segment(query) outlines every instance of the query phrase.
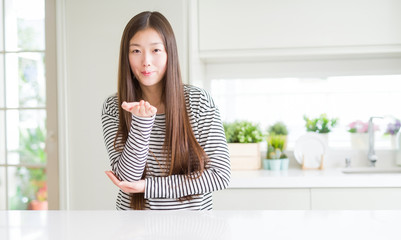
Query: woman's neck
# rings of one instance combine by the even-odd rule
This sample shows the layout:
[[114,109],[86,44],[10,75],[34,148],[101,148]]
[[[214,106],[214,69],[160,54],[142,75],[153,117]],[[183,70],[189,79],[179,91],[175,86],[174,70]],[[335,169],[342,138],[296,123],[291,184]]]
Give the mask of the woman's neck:
[[147,101],[148,102],[153,106],[157,108],[157,114],[164,113],[164,104],[161,97],[162,95],[162,90],[160,87],[152,86],[150,87],[141,87],[143,100]]

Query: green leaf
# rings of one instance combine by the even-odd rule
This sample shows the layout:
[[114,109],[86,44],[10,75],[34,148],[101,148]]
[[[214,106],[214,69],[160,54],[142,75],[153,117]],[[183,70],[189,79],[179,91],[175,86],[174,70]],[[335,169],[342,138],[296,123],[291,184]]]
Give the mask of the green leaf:
[[223,125],[225,132],[226,138],[228,143],[255,143],[260,142],[262,141],[264,136],[258,124],[254,124],[248,121],[236,121],[232,123],[223,123]]

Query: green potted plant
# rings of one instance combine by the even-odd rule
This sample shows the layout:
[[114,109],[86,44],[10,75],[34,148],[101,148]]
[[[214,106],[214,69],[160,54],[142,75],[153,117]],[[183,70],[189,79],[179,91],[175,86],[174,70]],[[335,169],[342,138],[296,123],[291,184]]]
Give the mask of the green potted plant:
[[261,165],[260,143],[264,137],[259,125],[248,121],[237,121],[230,123],[225,123],[223,124],[228,145],[231,163],[231,169],[236,170],[249,170],[260,169]]
[[38,182],[37,185],[39,188],[35,195],[36,198],[30,201],[30,209],[33,210],[46,210],[48,209],[47,192],[47,185],[45,181],[40,181],[42,182]]
[[305,121],[305,125],[307,132],[315,132],[321,134],[325,134],[323,135],[327,142],[328,135],[327,135],[337,124],[338,118],[333,118],[329,119],[327,115],[328,114],[321,114],[319,117],[315,118],[310,118],[306,116],[303,117]]
[[266,158],[263,160],[264,164],[263,164],[265,169],[276,170],[284,170],[288,169],[288,164],[289,160],[285,153],[284,152],[286,144],[286,135],[278,135],[272,134],[267,137],[267,149]]
[[[15,176],[19,181],[17,186],[17,190],[15,195],[11,197],[10,205],[10,209],[17,210],[34,209],[32,210],[40,209],[47,210],[47,200],[46,169],[41,167],[18,167]],[[18,150],[21,163],[34,164],[41,164],[46,163],[46,155],[44,147],[46,134],[43,126],[31,129],[24,129],[20,130],[20,146]]]
[[287,127],[283,122],[279,121],[270,126],[269,127],[267,131],[267,136],[276,135],[280,135],[285,136],[285,142],[284,149],[286,149],[287,143],[288,128]]
[[271,135],[282,135],[287,136],[288,134],[288,130],[285,124],[284,123],[279,121],[275,123],[268,128],[268,134]]

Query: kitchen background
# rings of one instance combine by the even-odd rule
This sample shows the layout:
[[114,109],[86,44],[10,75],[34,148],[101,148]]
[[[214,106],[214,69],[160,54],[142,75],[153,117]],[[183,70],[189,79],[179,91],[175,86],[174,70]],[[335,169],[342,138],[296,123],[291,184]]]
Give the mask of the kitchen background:
[[[316,117],[325,112],[330,118],[338,118],[338,124],[330,134],[328,156],[324,165],[327,169],[344,167],[344,158],[351,157],[354,165],[364,165],[367,151],[352,149],[348,124],[357,120],[367,121],[372,116],[393,116],[401,119],[401,108],[397,107],[401,99],[401,14],[401,0],[302,0],[249,0],[245,1],[211,0],[155,0],[141,1],[121,0],[117,1],[101,0],[52,0],[45,3],[49,21],[47,29],[46,57],[53,58],[52,63],[46,63],[47,79],[47,98],[53,97],[53,104],[47,104],[47,122],[51,117],[53,125],[48,128],[47,150],[55,154],[47,158],[49,186],[53,191],[53,203],[49,203],[49,208],[72,209],[114,209],[117,190],[103,172],[109,169],[109,163],[104,145],[100,121],[101,106],[105,98],[116,91],[116,80],[120,38],[125,25],[133,15],[145,10],[160,11],[168,18],[174,29],[178,45],[181,68],[185,82],[202,87],[210,91],[220,109],[224,121],[247,120],[260,124],[263,130],[277,121],[283,121],[289,129],[288,148],[290,159],[290,168],[301,169],[291,154],[295,142],[305,131],[303,116]],[[396,152],[389,136],[383,136],[390,118],[376,121],[380,128],[376,135],[377,154],[384,160],[378,162],[378,167],[394,167]],[[0,164],[0,208],[5,208],[6,192],[12,197],[18,192],[16,187],[4,187],[7,161],[1,159]],[[0,130],[0,153],[7,159],[6,138],[1,125]],[[266,151],[266,144],[262,144],[262,151]],[[5,106],[0,113],[7,111]]]

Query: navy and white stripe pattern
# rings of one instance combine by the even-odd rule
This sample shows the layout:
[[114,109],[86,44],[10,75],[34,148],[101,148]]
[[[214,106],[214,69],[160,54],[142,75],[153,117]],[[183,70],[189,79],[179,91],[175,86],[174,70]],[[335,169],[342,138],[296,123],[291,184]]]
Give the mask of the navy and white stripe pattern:
[[[132,116],[131,128],[126,143],[122,152],[115,151],[113,144],[118,130],[118,103],[116,95],[107,98],[103,106],[102,115],[102,124],[105,143],[111,163],[112,170],[121,180],[132,181],[140,180],[143,172],[146,167],[145,192],[145,208],[153,210],[177,210],[181,209],[202,210],[212,210],[212,192],[226,188],[229,183],[231,173],[229,155],[223,127],[219,112],[212,99],[206,91],[193,86],[184,86],[184,91],[187,109],[194,134],[197,140],[208,156],[209,160],[202,175],[196,179],[182,175],[168,175],[169,165],[164,155],[162,147],[165,135],[165,114],[158,114],[150,118],[144,118]],[[130,196],[120,190],[115,207],[120,210],[130,210]],[[192,200],[179,200],[180,197],[192,196]]]

